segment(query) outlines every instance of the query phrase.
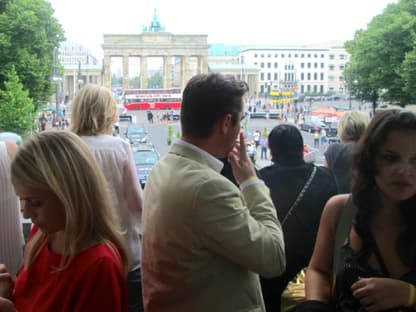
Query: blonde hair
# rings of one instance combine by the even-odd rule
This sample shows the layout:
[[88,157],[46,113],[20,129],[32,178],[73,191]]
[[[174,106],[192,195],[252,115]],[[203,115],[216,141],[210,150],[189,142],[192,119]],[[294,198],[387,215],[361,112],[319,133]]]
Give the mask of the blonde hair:
[[110,92],[107,88],[92,84],[88,84],[81,89],[79,93],[74,99],[71,105],[71,121],[70,130],[79,135],[96,135],[106,133],[111,129],[112,125],[117,119],[117,106],[115,101]]
[[[57,196],[62,204],[66,218],[64,232],[64,256],[58,270],[66,269],[77,254],[87,247],[102,243],[108,245],[115,255],[119,258],[126,274],[128,266],[127,250],[118,227],[118,221],[112,203],[104,176],[94,156],[85,143],[76,135],[67,131],[48,131],[35,135],[24,144],[15,157],[11,166],[12,179],[26,186],[49,190]],[[35,259],[44,245],[48,241],[49,235],[38,230],[26,246],[24,264],[26,269]]]
[[361,136],[364,132],[368,125],[370,120],[368,114],[364,113],[360,111],[346,111],[342,116],[338,125],[338,134],[342,142],[346,142],[350,141],[357,142]]

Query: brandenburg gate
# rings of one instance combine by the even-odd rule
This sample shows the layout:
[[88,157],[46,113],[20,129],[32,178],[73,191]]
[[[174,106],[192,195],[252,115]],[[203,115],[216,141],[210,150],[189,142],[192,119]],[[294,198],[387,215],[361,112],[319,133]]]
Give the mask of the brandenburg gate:
[[[148,31],[144,26],[142,34],[104,34],[104,41],[102,45],[104,54],[103,67],[103,85],[111,89],[111,57],[122,57],[123,84],[123,89],[129,88],[129,58],[135,57],[140,59],[140,72],[139,79],[141,88],[148,88],[148,58],[158,57],[163,59],[163,88],[167,88],[174,87],[173,80],[174,75],[179,75],[176,87],[183,89],[189,79],[196,73],[208,73],[208,50],[209,46],[207,42],[208,35],[175,35],[168,32],[164,32],[158,21],[156,12]],[[197,67],[192,70],[190,67],[191,59],[195,61]]]

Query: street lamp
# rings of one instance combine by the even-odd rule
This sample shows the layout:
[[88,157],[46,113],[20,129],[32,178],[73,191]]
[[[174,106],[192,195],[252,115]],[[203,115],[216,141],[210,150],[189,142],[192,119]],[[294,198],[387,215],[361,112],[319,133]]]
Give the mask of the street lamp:
[[59,106],[59,100],[58,87],[60,83],[62,80],[62,78],[60,77],[58,65],[58,48],[56,47],[54,47],[53,54],[53,72],[52,81],[55,85],[55,90],[56,110],[56,115],[58,115],[60,107]]

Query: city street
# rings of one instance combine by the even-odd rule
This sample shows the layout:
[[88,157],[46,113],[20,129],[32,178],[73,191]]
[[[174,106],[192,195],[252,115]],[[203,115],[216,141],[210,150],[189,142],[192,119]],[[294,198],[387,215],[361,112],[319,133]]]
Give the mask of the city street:
[[[137,111],[128,111],[128,114],[134,115],[136,123],[145,125],[148,132],[148,142],[152,143],[161,156],[165,155],[169,151],[169,146],[167,143],[167,129],[168,125],[172,125],[173,128],[174,140],[180,132],[180,126],[179,121],[172,121],[168,122],[164,121],[158,121],[158,115],[161,116],[167,111],[154,111],[154,123],[150,124],[147,120],[146,111]],[[252,141],[252,134],[257,130],[263,132],[267,127],[267,131],[271,131],[275,126],[283,122],[275,119],[271,120],[261,119],[252,119],[247,121],[247,137],[248,141]],[[349,101],[337,101],[335,102],[316,102],[312,103],[312,109],[324,106],[330,106],[349,107]],[[313,147],[313,135],[309,133],[302,131],[302,135],[304,139],[304,143],[312,147]],[[257,156],[256,167],[261,168],[270,164],[270,160],[260,160],[260,149],[259,147]],[[326,147],[317,150],[316,157],[316,164],[322,164],[324,159],[323,153],[324,154]],[[128,122],[120,122],[120,134],[122,137],[128,124]],[[352,102],[352,108],[358,108],[358,103]],[[177,110],[176,113],[180,113]],[[305,103],[306,105],[310,103]]]

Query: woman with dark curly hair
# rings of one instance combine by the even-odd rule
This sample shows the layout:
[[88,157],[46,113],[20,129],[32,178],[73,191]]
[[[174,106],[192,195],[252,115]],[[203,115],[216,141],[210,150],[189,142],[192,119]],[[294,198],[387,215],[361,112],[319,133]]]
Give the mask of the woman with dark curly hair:
[[306,296],[308,300],[303,306],[308,311],[400,311],[413,310],[416,306],[416,232],[416,114],[406,110],[390,110],[377,113],[356,146],[352,162],[352,194],[343,194],[332,197],[327,203],[324,209],[314,250],[306,275]]

